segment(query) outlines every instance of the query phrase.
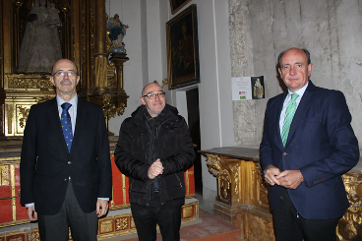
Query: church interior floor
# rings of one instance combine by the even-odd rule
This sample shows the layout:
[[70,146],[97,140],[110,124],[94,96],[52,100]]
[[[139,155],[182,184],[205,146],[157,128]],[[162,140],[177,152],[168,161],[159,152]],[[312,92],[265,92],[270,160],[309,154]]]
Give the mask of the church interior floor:
[[[241,232],[239,228],[225,221],[218,217],[213,214],[213,206],[214,200],[207,200],[203,199],[201,195],[196,195],[196,197],[199,201],[199,219],[188,223],[183,223],[181,227],[180,234],[180,241],[198,240],[201,241],[220,241],[218,240],[228,241],[241,240]],[[137,233],[132,234],[124,235],[103,239],[102,241],[138,241]],[[157,240],[160,241],[162,240],[161,234],[158,231],[157,236]]]

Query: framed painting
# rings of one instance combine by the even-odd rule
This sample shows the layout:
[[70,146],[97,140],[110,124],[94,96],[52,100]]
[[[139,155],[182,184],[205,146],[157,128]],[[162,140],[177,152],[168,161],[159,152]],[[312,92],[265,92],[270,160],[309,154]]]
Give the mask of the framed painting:
[[170,3],[171,13],[174,14],[183,7],[189,2],[192,0],[170,0]]
[[174,89],[201,82],[200,81],[199,70],[199,59],[198,36],[197,11],[196,4],[192,4],[178,15],[166,23],[167,51],[168,81],[169,89]]

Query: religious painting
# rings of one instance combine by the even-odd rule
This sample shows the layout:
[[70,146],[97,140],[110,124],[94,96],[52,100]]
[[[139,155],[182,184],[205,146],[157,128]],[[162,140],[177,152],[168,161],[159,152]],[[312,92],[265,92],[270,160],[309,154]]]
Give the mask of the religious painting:
[[182,87],[200,82],[199,70],[198,35],[197,12],[196,4],[192,4],[173,19],[166,23],[167,49],[168,79],[169,89],[173,89]]
[[261,99],[265,98],[265,89],[264,76],[259,76],[257,77],[251,77],[252,87],[253,85],[252,99]]
[[189,2],[192,0],[170,0],[171,13],[174,14],[183,7]]

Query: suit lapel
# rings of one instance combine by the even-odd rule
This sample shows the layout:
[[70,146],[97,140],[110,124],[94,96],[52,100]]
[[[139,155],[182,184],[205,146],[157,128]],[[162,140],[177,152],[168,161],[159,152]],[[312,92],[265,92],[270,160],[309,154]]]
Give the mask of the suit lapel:
[[64,150],[65,153],[68,153],[67,145],[66,144],[63,133],[59,116],[59,114],[57,102],[55,97],[51,102],[52,102],[49,107],[47,111],[47,114],[50,122],[53,128],[54,136],[56,136],[58,138],[60,145]]
[[78,97],[77,115],[73,141],[72,145],[72,149],[75,148],[77,148],[79,136],[80,136],[85,126],[86,121],[87,119],[87,115],[84,104],[85,103],[84,100]]
[[302,97],[292,121],[289,131],[288,138],[286,143],[286,147],[287,146],[294,134],[297,128],[302,122],[306,115],[307,114],[305,114],[310,107],[313,102],[313,93],[315,89],[315,87],[312,83],[310,80],[307,88]]
[[279,143],[281,149],[283,149],[284,148],[282,142],[280,126],[279,124],[281,112],[282,110],[285,98],[287,97],[288,91],[285,91],[282,96],[279,100],[279,104],[278,102],[276,106],[278,108],[275,113],[274,119],[276,124],[275,132],[276,130],[276,132],[274,136],[277,138],[277,143]]

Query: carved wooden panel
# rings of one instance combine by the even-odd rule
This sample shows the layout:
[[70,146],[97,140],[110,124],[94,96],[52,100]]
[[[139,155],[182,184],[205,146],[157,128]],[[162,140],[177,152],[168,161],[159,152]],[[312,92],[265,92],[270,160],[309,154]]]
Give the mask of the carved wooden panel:
[[[232,147],[232,148],[224,147],[226,148],[216,148],[206,151],[201,151],[206,157],[207,164],[210,173],[216,177],[218,184],[216,201],[214,206],[217,214],[224,219],[242,228],[242,240],[275,240],[273,229],[272,217],[269,206],[268,197],[268,187],[263,178],[262,170],[258,160],[258,150],[252,149]],[[337,229],[337,237],[339,241],[347,241],[362,240],[362,171],[353,169],[342,176],[345,186],[347,195],[350,205],[345,214],[340,220]],[[248,155],[248,159],[243,157]]]

